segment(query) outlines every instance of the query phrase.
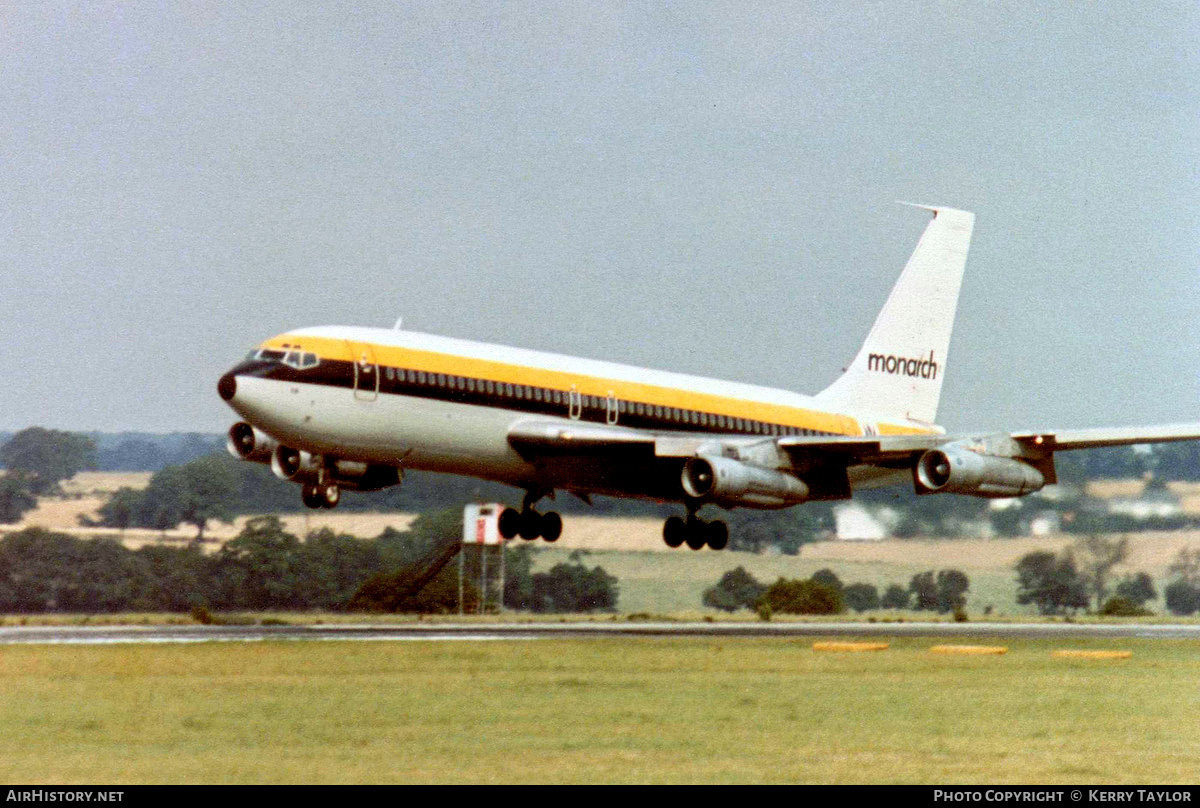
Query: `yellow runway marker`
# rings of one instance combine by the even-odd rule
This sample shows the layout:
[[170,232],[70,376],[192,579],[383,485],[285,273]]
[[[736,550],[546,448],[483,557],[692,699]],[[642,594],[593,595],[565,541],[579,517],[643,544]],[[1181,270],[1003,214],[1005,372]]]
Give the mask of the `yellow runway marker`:
[[1008,648],[1003,646],[959,645],[935,645],[928,650],[932,653],[968,655],[999,655],[1007,653]]
[[814,642],[812,648],[815,651],[842,652],[852,652],[875,651],[885,650],[889,647],[889,643],[843,642],[830,641],[828,642]]
[[1054,650],[1051,655],[1060,658],[1099,659],[1123,659],[1132,658],[1133,651],[1105,650]]

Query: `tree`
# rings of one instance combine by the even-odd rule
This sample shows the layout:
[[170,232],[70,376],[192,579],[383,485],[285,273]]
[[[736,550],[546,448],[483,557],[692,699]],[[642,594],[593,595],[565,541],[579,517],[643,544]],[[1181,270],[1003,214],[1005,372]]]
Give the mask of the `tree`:
[[115,527],[122,531],[136,524],[138,516],[143,504],[144,496],[143,492],[129,487],[121,487],[111,495],[107,501],[97,510],[98,520],[85,523],[109,527]]
[[532,609],[533,597],[532,575],[534,548],[532,543],[523,541],[519,543],[510,543],[504,548],[505,578],[505,588],[503,598],[504,605],[508,608],[526,610]]
[[769,547],[775,547],[787,555],[799,555],[802,544],[815,541],[833,529],[832,509],[828,503],[814,502],[798,507],[774,511],[745,509],[732,511],[723,517],[730,527],[730,550],[761,553]]
[[1035,604],[1041,614],[1057,614],[1069,609],[1085,608],[1089,601],[1086,583],[1077,572],[1073,556],[1069,551],[1058,557],[1047,551],[1037,551],[1024,555],[1016,565],[1018,584],[1017,602],[1022,605],[1031,603]]
[[201,541],[209,519],[231,522],[236,509],[239,484],[237,461],[217,455],[210,455],[189,462],[181,466],[167,466],[154,474],[145,490],[140,492],[127,488],[118,489],[98,511],[100,524],[121,529],[134,525],[165,531],[183,522],[197,527],[196,541]]
[[909,589],[913,596],[914,608],[921,611],[927,610],[932,611],[939,610],[939,595],[934,572],[930,570],[916,575],[910,580]]
[[36,507],[37,501],[31,489],[30,482],[26,475],[16,472],[9,471],[0,478],[0,524],[12,524],[20,521],[26,512]]
[[772,613],[815,614],[837,614],[844,611],[844,603],[841,591],[809,579],[799,580],[788,580],[781,577],[764,592],[757,605],[766,605]]
[[1142,607],[1149,601],[1154,600],[1157,596],[1157,592],[1154,586],[1153,580],[1147,572],[1139,572],[1134,575],[1128,576],[1118,583],[1115,589],[1115,594],[1129,601],[1138,607]]
[[726,572],[721,578],[718,583],[703,592],[702,605],[730,612],[743,608],[752,609],[766,588],[740,565],[733,570]]
[[1164,590],[1165,600],[1168,610],[1177,615],[1190,615],[1200,611],[1200,587],[1181,579],[1172,582]]
[[284,609],[304,607],[297,594],[299,539],[287,532],[279,518],[274,516],[263,516],[250,519],[238,536],[223,546],[214,556],[213,605],[219,608]]
[[26,474],[32,493],[39,496],[54,492],[62,481],[70,478],[80,471],[95,466],[96,448],[92,440],[83,435],[38,427],[31,427],[16,434],[0,448],[0,463],[11,472],[21,472]]
[[844,601],[847,606],[857,612],[863,612],[880,608],[880,599],[877,589],[874,585],[865,583],[856,583],[848,586],[843,590]]
[[965,607],[966,593],[969,589],[969,577],[964,573],[955,569],[946,569],[938,572],[936,578],[937,600],[937,610],[942,613],[954,612]]
[[1200,585],[1200,548],[1182,548],[1168,569],[1168,574],[1192,585]]
[[1200,548],[1183,548],[1168,569],[1168,573],[1176,579],[1163,590],[1167,609],[1177,615],[1190,615],[1200,611]]
[[838,576],[830,568],[823,568],[813,573],[810,579],[815,582],[830,587],[839,591],[844,591],[844,585]]
[[1108,578],[1113,568],[1124,561],[1128,555],[1128,538],[1108,539],[1095,533],[1079,538],[1075,544],[1075,552],[1078,558],[1078,569],[1080,576],[1095,599],[1096,608],[1099,609],[1107,594],[1107,586]]
[[582,612],[613,609],[616,605],[618,596],[617,578],[608,574],[599,566],[589,569],[582,564],[582,554],[577,551],[571,554],[569,563],[555,565],[548,573],[535,573],[532,577],[532,609],[538,612]]
[[909,609],[911,595],[909,590],[898,584],[892,584],[887,587],[880,604],[882,608],[891,609]]
[[188,462],[181,467],[183,484],[181,521],[197,527],[196,541],[201,541],[208,521],[214,519],[228,523],[232,521],[236,503],[237,477],[227,460],[219,456],[211,455]]

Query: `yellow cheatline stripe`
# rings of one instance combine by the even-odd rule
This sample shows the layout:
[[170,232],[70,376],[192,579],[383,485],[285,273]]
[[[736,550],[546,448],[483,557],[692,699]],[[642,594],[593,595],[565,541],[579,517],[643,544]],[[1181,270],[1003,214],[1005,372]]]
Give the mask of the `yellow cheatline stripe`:
[[1061,658],[1098,659],[1125,659],[1133,657],[1133,651],[1118,650],[1092,650],[1065,649],[1053,651],[1051,656]]
[[969,655],[1001,655],[1007,653],[1008,648],[1003,646],[962,645],[939,645],[929,648],[930,653]]
[[[858,436],[865,433],[858,421],[853,417],[657,386],[528,367],[520,365],[392,346],[384,346],[323,337],[295,337],[285,334],[268,340],[260,347],[277,349],[286,344],[317,353],[323,360],[358,361],[355,351],[368,350],[371,361],[384,365],[568,391],[575,385],[580,394],[605,398],[611,394],[620,400],[703,412],[843,435]],[[937,434],[933,431],[898,425],[879,424],[881,434]]]
[[813,643],[812,650],[817,651],[840,652],[853,652],[880,651],[888,649],[889,643],[855,642],[833,641],[819,641]]

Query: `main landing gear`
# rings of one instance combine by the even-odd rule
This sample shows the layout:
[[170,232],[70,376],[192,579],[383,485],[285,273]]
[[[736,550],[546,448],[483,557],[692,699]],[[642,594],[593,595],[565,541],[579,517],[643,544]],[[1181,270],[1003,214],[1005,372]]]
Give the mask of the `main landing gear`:
[[507,540],[518,536],[527,541],[535,540],[540,537],[551,543],[557,541],[562,532],[562,518],[555,512],[541,513],[535,510],[533,504],[541,497],[532,492],[526,496],[521,511],[506,507],[499,516],[498,529],[502,537]]
[[302,488],[302,501],[309,509],[333,509],[340,503],[340,487],[335,483],[330,482],[323,484],[305,484]]
[[523,539],[531,541],[540,537],[549,542],[555,542],[562,534],[562,518],[555,512],[541,513],[528,506],[519,512],[513,508],[506,508],[500,513],[498,528],[502,538],[511,539],[519,535]]
[[663,528],[663,539],[670,548],[677,548],[684,544],[695,551],[707,546],[714,550],[722,550],[728,545],[729,531],[725,522],[718,520],[709,522],[698,517],[694,511],[689,511],[687,518],[673,516],[667,519]]

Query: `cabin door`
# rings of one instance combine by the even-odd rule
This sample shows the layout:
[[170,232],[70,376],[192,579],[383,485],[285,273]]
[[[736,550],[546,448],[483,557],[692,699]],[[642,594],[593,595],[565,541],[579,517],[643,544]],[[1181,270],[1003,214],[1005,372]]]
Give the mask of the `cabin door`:
[[380,386],[380,372],[372,346],[368,344],[350,342],[349,344],[353,360],[354,396],[356,400],[365,401],[375,401],[378,397]]

